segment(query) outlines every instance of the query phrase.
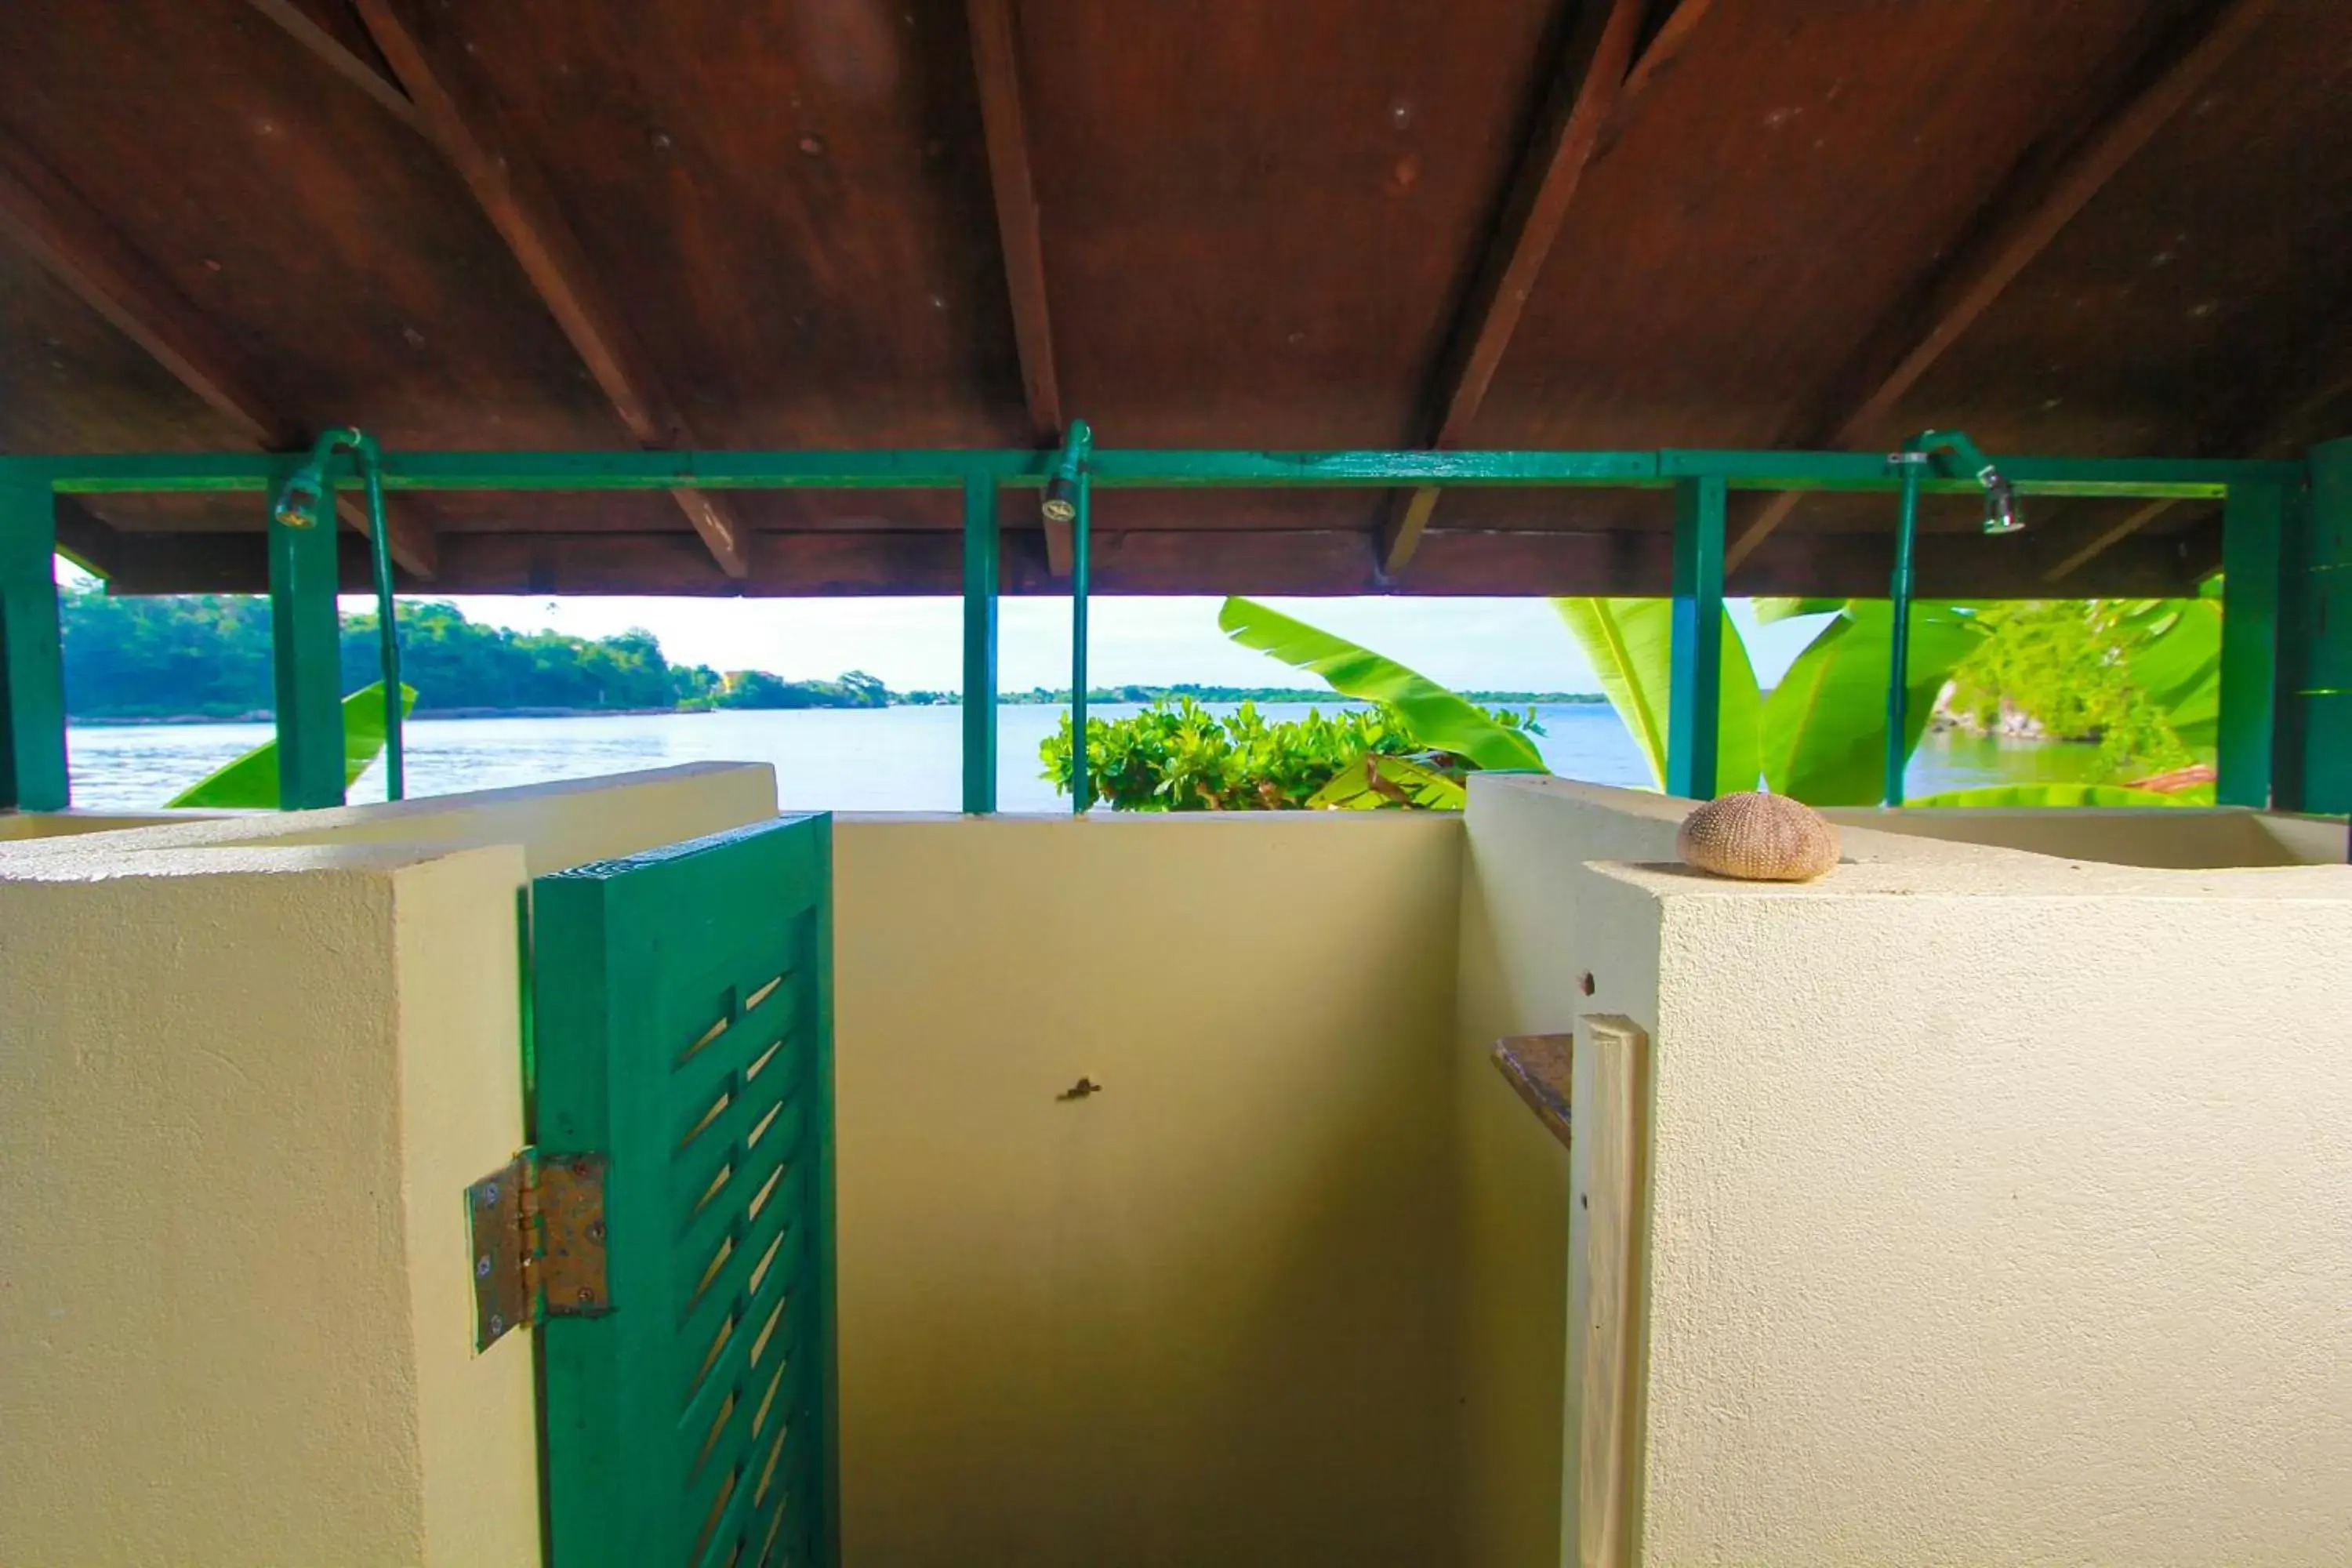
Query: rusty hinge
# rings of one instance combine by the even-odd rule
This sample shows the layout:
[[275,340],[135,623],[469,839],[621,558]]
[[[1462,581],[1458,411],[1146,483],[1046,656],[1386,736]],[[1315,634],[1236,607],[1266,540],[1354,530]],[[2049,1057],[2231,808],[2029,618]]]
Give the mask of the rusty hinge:
[[561,1316],[597,1316],[611,1310],[606,1272],[604,1181],[607,1157],[598,1153],[549,1154],[525,1148],[506,1166],[468,1186],[467,1193],[478,1351],[521,1324]]

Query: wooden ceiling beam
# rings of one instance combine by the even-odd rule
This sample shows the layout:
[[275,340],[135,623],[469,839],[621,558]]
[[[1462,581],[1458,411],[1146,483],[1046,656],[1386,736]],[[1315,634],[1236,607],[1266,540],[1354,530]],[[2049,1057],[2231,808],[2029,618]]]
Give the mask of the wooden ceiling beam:
[[[450,533],[445,540],[445,577],[452,593],[548,595],[954,595],[961,584],[961,541],[955,530],[884,532],[764,532],[755,536],[752,572],[740,581],[722,574],[688,533]],[[1360,595],[1378,591],[1371,537],[1358,530],[1110,531],[1097,538],[1097,588],[1124,595]],[[1672,540],[1664,531],[1499,532],[1433,530],[1410,590],[1416,595],[1494,596],[1538,594],[1654,596],[1670,592]],[[124,570],[110,583],[115,593],[249,592],[266,582],[264,539],[259,533],[124,535]],[[1733,594],[1866,595],[1883,589],[1891,541],[1879,534],[1790,534],[1775,540],[1728,581]],[[2045,595],[2034,562],[2001,542],[1966,533],[1934,533],[1918,540],[1916,563],[1922,595],[1962,598],[2029,598]],[[2195,571],[2180,540],[2128,540],[2103,557],[2086,591],[2118,596],[2158,596],[2193,592]],[[1004,532],[1002,590],[1013,595],[1066,592],[1051,575],[1037,529]],[[365,584],[356,540],[342,563],[347,586]]]
[[[79,193],[14,141],[0,134],[0,230],[252,444],[270,452],[299,449],[309,444],[309,431],[276,409],[249,379],[241,357],[217,328]],[[437,556],[434,531],[413,515],[393,515],[391,546],[396,563],[414,576],[433,578]],[[363,535],[370,531],[365,509],[349,498],[338,497],[337,514]]]
[[276,25],[337,74],[345,79],[410,130],[429,138],[430,132],[412,99],[372,60],[364,58],[297,0],[247,0],[253,9]]
[[[2315,424],[2352,394],[2352,316],[2346,316],[2318,335],[2299,373],[2289,374],[2287,390],[2257,410],[2252,389],[2242,385],[2203,415],[2176,448],[2193,456],[2267,458],[2298,455],[2303,447],[2326,433]],[[2059,584],[2121,542],[2133,536],[2183,502],[2158,499],[2106,525],[2060,531],[2052,552],[2059,557],[2044,574],[2048,584]]]
[[[1065,424],[1055,355],[1041,235],[1041,220],[1030,157],[1013,0],[968,0],[968,18],[1004,270],[1027,410],[1034,439],[1041,447],[1055,447],[1063,440]],[[1049,570],[1054,577],[1066,579],[1072,567],[1071,526],[1048,520],[1044,524]]]
[[[489,98],[455,58],[437,58],[395,0],[354,0],[362,21],[422,119],[429,136],[448,158],[604,394],[630,437],[646,448],[690,447],[697,444],[684,416],[668,394],[638,337],[605,292],[545,178],[506,138]],[[682,489],[672,494],[725,574],[740,580],[750,571],[751,537],[730,504],[709,492]]]
[[63,495],[55,498],[54,508],[57,552],[85,571],[104,579],[110,579],[123,569],[128,558],[123,535],[90,511],[80,497]]
[[[2226,0],[2201,28],[2053,163],[2023,167],[1981,211],[1969,237],[1866,339],[1864,346],[1838,378],[1824,406],[1783,445],[1850,449],[1882,435],[1897,405],[2085,206],[2211,79],[2272,12],[2275,0]],[[1787,491],[1761,502],[1726,552],[1727,568],[1734,568],[1777,530],[1800,502],[1802,492]]]
[[[1465,440],[1561,228],[1573,195],[1634,65],[1633,53],[1646,10],[1646,0],[1600,0],[1581,6],[1562,53],[1535,134],[1517,168],[1502,215],[1454,328],[1433,392],[1432,447],[1457,447]],[[1379,542],[1380,570],[1384,578],[1395,578],[1410,564],[1436,507],[1440,490],[1427,488],[1392,495]],[[1670,16],[1666,26],[1680,39],[1689,33]],[[1705,9],[1705,0],[1685,0],[1683,8]]]

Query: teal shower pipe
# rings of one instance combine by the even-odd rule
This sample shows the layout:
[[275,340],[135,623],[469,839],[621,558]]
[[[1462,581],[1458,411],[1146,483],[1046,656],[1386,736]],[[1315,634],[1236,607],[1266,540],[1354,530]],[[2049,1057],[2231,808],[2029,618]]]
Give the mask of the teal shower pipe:
[[1928,430],[1914,437],[1901,452],[1890,455],[1889,463],[1900,468],[1900,506],[1891,590],[1892,612],[1883,797],[1885,806],[1899,806],[1904,803],[1907,763],[1907,661],[1910,609],[1914,585],[1914,549],[1923,468],[1931,464],[1958,469],[1981,483],[1986,495],[1985,534],[2011,534],[2022,529],[2012,487],[1973,440],[1963,432]]
[[404,699],[388,525],[381,474],[381,452],[373,438],[356,427],[338,427],[320,436],[309,457],[281,488],[272,510],[277,521],[287,527],[318,527],[330,508],[331,468],[338,450],[350,449],[364,483],[369,518],[372,572],[377,604],[384,716],[388,800],[404,799]]

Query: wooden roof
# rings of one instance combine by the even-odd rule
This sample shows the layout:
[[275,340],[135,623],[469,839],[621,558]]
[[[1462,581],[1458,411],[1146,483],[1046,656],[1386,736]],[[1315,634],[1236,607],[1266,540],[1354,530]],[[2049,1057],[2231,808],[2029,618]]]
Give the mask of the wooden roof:
[[[2333,0],[14,0],[0,8],[0,452],[254,449],[356,422],[392,448],[1049,446],[1072,416],[1118,447],[1884,447],[1927,426],[1962,426],[1995,454],[2275,456],[2342,430],[2352,384],[2352,5]],[[1661,593],[1671,502],[1656,491],[1113,491],[1097,500],[1097,584],[1106,592]],[[945,593],[960,584],[959,499],[949,493],[683,492],[674,495],[399,495],[396,542],[415,586],[447,592]],[[2172,590],[2219,562],[2210,506],[2044,500],[2021,538],[1978,540],[1958,499],[1929,504],[1922,591],[2008,595]],[[66,502],[63,537],[129,590],[261,587],[260,513],[249,497],[100,497]],[[1892,505],[1882,497],[1733,498],[1732,591],[1871,591],[1885,579]],[[1064,543],[1008,511],[1007,590],[1052,591]]]

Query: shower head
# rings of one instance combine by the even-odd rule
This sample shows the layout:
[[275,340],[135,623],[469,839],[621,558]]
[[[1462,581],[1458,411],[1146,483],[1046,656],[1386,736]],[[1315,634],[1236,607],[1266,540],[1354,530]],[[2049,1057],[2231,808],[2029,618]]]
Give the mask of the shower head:
[[271,514],[277,522],[290,528],[306,528],[316,525],[328,486],[321,455],[316,452],[285,481],[274,501]]
[[1981,531],[1988,535],[2013,534],[2025,528],[2012,482],[2000,474],[1987,455],[1964,432],[1930,430],[1915,437],[1907,450],[1926,457],[1939,467],[1948,467],[1937,459],[1948,457],[1958,470],[1975,478],[1985,492],[1985,513]]
[[1076,519],[1079,479],[1091,449],[1092,437],[1089,425],[1082,419],[1072,423],[1063,448],[1045,483],[1041,509],[1045,521],[1066,525]]

